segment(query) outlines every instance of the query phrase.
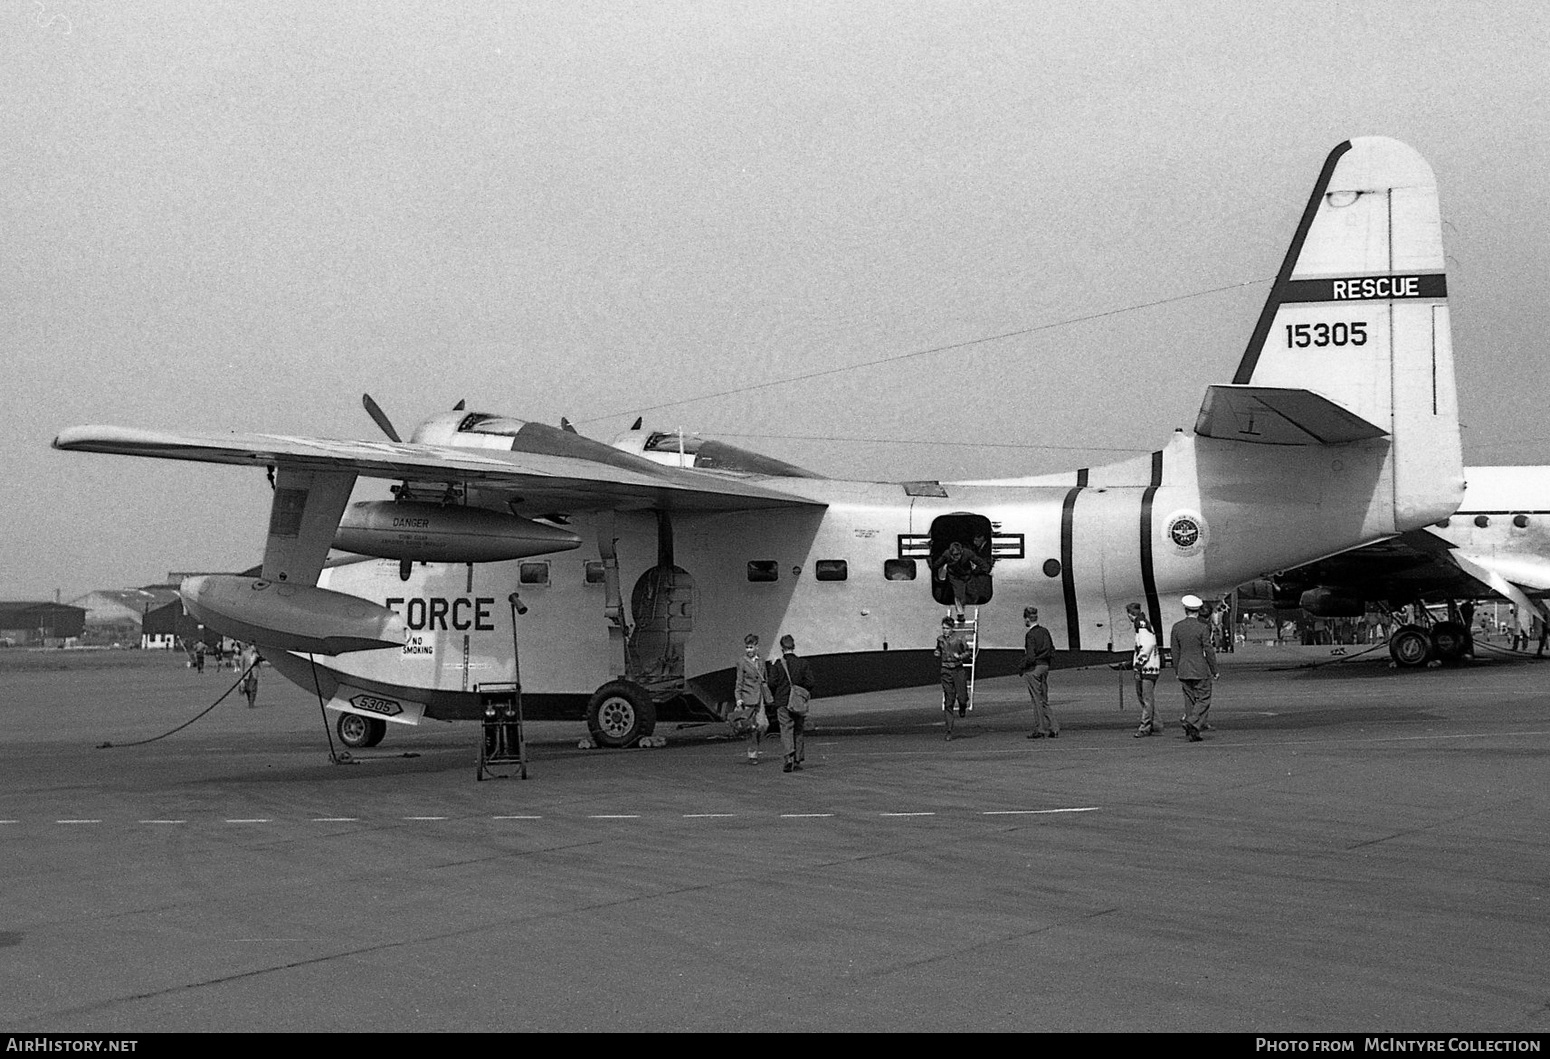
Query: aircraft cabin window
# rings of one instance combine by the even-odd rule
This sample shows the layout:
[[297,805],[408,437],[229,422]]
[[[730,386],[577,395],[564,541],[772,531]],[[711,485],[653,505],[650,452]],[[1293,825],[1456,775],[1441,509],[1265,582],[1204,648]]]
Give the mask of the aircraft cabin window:
[[779,572],[778,562],[773,560],[757,560],[747,562],[747,580],[751,582],[774,582],[778,580]]
[[1513,517],[1513,525],[1517,528],[1522,529],[1527,527],[1529,523],[1529,516],[1520,514]]
[[915,560],[906,558],[885,559],[884,566],[884,576],[887,581],[912,581],[916,579],[917,569]]
[[848,564],[846,560],[817,560],[815,568],[815,578],[820,581],[844,581],[848,579]]
[[1476,527],[1485,528],[1489,526],[1490,520],[1488,516],[1484,515],[1477,515],[1473,520]]
[[584,561],[584,579],[586,584],[601,584],[605,582],[605,566],[601,560]]
[[1042,567],[1043,573],[1048,577],[1053,578],[1059,576],[1062,570],[1061,564],[1058,559],[1050,558],[1045,561]]
[[519,583],[526,585],[549,585],[549,564],[545,562],[522,562],[519,568]]
[[1435,524],[1437,528],[1448,528],[1451,523],[1451,518],[1446,517]]

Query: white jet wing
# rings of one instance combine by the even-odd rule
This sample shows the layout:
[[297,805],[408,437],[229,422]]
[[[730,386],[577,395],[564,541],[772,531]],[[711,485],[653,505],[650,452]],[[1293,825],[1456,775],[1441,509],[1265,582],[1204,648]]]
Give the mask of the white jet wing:
[[1532,607],[1525,590],[1543,592],[1550,589],[1550,564],[1540,561],[1519,558],[1504,560],[1498,558],[1453,551],[1449,556],[1466,572],[1521,607]]
[[297,471],[431,482],[464,483],[510,491],[528,505],[563,510],[643,509],[731,511],[791,506],[820,507],[824,505],[747,480],[667,466],[622,467],[583,457],[379,441],[356,441],[276,435],[178,433],[106,426],[81,426],[62,431],[52,443],[55,449],[250,466],[268,466]]

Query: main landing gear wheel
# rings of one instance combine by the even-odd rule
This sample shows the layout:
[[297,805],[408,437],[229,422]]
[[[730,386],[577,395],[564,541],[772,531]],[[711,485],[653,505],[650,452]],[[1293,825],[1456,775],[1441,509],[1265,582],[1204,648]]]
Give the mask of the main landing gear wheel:
[[379,744],[385,736],[387,725],[386,721],[353,713],[345,712],[340,714],[336,726],[336,731],[343,744],[352,749],[361,749],[373,747]]
[[1431,642],[1433,651],[1436,657],[1445,662],[1456,662],[1466,654],[1470,645],[1470,639],[1467,627],[1457,622],[1446,621],[1435,624],[1431,631]]
[[1389,648],[1392,659],[1400,668],[1412,668],[1424,666],[1431,656],[1432,642],[1425,629],[1414,625],[1405,625],[1394,631],[1389,640]]
[[643,687],[630,681],[618,680],[604,685],[592,695],[587,708],[586,721],[593,741],[599,746],[611,748],[624,748],[634,745],[640,738],[653,732],[656,719],[655,707],[649,695]]

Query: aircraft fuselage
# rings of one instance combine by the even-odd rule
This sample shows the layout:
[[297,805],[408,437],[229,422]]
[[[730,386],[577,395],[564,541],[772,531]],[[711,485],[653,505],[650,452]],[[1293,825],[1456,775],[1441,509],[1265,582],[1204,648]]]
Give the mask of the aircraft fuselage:
[[[1392,513],[1372,503],[1390,443],[1380,440],[1315,448],[1285,449],[1178,435],[1167,450],[1127,463],[1017,484],[946,484],[935,490],[896,484],[777,478],[766,483],[827,506],[738,512],[625,512],[569,519],[583,548],[542,558],[484,564],[413,564],[405,581],[398,561],[362,559],[325,570],[320,586],[384,604],[402,617],[409,636],[405,646],[328,658],[323,666],[347,690],[408,701],[408,713],[448,719],[478,717],[483,689],[520,679],[529,715],[578,718],[591,691],[627,672],[623,636],[606,618],[610,590],[602,574],[603,538],[616,539],[620,603],[631,630],[656,620],[660,634],[634,641],[635,665],[707,707],[723,699],[746,632],[758,633],[767,654],[785,632],[816,665],[824,694],[918,684],[933,679],[932,651],[945,607],[933,597],[928,553],[934,524],[944,516],[967,513],[985,518],[993,534],[992,599],[978,609],[982,676],[1015,671],[1023,647],[1023,607],[1036,606],[1068,665],[1130,649],[1132,635],[1123,607],[1141,601],[1163,627],[1180,616],[1179,595],[1219,593],[1265,569],[1320,557],[1324,540],[1375,539],[1393,532]],[[528,612],[513,622],[510,593],[519,592]],[[671,562],[671,585],[650,575]]]

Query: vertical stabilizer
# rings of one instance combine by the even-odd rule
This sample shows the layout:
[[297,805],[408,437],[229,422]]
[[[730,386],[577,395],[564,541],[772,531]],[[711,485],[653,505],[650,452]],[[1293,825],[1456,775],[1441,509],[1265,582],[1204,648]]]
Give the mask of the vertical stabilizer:
[[1395,522],[1400,526],[1420,525],[1450,515],[1462,497],[1463,477],[1441,223],[1435,178],[1428,164],[1412,148],[1389,138],[1363,137],[1342,144],[1329,154],[1233,381],[1235,385],[1310,390],[1390,435]]

